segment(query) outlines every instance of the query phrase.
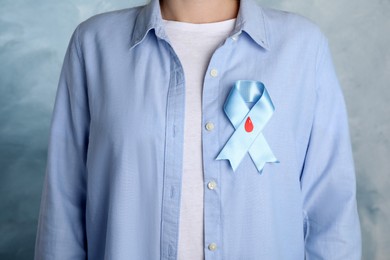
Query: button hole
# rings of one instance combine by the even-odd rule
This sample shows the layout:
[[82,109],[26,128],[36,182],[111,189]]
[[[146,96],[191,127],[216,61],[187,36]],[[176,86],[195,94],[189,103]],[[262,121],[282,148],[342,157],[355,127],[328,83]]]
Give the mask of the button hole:
[[170,194],[170,198],[173,198],[175,194],[175,189],[172,185],[171,187]]
[[173,255],[173,248],[171,244],[169,244],[168,249],[168,255],[171,256]]

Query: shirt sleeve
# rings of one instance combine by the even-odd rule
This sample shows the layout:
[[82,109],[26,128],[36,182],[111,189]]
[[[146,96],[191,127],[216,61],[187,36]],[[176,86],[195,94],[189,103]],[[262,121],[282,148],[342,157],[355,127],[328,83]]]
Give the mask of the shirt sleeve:
[[327,259],[338,260],[356,260],[361,258],[361,234],[356,199],[356,179],[349,132],[347,111],[343,95],[335,71],[327,39],[322,34],[322,42],[319,47],[317,69],[316,102],[312,127],[301,178],[301,185],[303,196],[303,204],[305,223],[305,255],[307,260]]
[[64,259],[86,259],[85,209],[86,201],[86,158],[88,143],[90,117],[89,112],[85,74],[82,58],[77,40],[78,26],[73,33],[67,48],[63,63],[56,94],[50,129],[46,169],[41,201],[35,247],[35,260]]

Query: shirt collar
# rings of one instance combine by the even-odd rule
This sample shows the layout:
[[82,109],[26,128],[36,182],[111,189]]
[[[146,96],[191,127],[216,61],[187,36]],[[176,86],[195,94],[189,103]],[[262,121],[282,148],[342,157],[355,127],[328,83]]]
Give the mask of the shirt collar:
[[[255,2],[257,0],[237,0],[240,1],[240,5],[236,20],[235,26],[230,35],[241,33],[241,31],[245,31],[257,44],[268,50],[270,49],[269,44],[265,19],[261,6]],[[131,48],[144,40],[146,34],[152,29],[154,29],[156,36],[169,42],[168,38],[164,30],[159,0],[151,0],[148,4],[142,7],[136,18],[135,25],[131,38],[129,48]]]

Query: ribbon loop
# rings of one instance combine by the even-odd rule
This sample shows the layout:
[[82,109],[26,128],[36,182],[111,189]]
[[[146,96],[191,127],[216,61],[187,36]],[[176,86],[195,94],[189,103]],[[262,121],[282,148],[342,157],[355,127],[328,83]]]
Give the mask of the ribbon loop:
[[224,105],[224,109],[225,113],[235,129],[235,131],[217,156],[216,160],[228,159],[234,172],[248,151],[260,174],[266,162],[279,162],[274,155],[261,132],[271,117],[274,111],[274,106],[264,84],[258,81],[248,80],[237,80]]

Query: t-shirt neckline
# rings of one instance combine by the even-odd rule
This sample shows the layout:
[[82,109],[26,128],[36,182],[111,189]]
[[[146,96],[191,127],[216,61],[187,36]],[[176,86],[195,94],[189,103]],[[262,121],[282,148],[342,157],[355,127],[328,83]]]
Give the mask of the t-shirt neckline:
[[216,22],[204,23],[192,23],[179,21],[162,19],[165,27],[169,27],[173,29],[176,29],[186,31],[209,31],[207,32],[214,31],[226,31],[231,30],[234,26],[236,19],[237,18],[231,18],[233,19],[229,19],[221,21]]

